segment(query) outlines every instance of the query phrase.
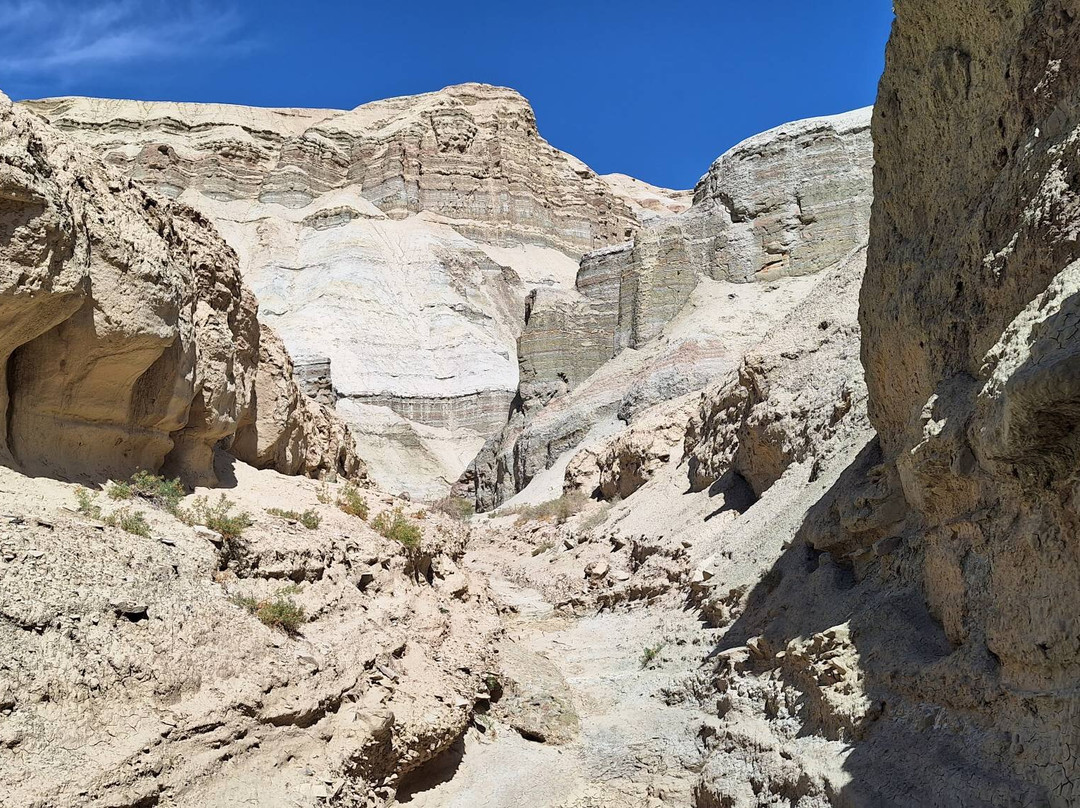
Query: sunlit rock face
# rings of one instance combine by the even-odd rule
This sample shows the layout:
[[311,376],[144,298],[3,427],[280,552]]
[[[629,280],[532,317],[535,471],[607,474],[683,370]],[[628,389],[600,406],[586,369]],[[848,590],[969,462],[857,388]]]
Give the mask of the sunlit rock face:
[[108,169],[94,152],[73,142],[38,117],[0,96],[0,365],[0,462],[32,474],[96,480],[126,476],[140,469],[178,474],[191,484],[216,481],[212,451],[221,445],[251,463],[289,473],[355,473],[360,470],[347,431],[316,404],[303,401],[291,376],[288,356],[270,329],[259,329],[254,298],[241,279],[236,256],[202,215],[187,206],[163,200]]
[[601,438],[655,404],[692,393],[736,369],[747,350],[802,302],[826,270],[856,264],[856,276],[864,266],[872,192],[873,155],[869,108],[841,115],[793,122],[745,140],[717,159],[696,187],[689,209],[646,220],[630,241],[588,253],[582,258],[573,290],[537,290],[527,302],[526,324],[519,342],[520,396],[506,431],[486,445],[469,476],[481,508],[489,508],[510,497],[581,442]]
[[[130,176],[205,213],[239,254],[244,275],[259,299],[261,320],[274,326],[301,367],[329,358],[331,397],[357,405],[342,410],[369,423],[357,424],[376,457],[373,476],[392,488],[432,494],[457,477],[466,461],[446,459],[472,456],[488,436],[504,424],[518,386],[516,345],[530,288],[571,288],[581,254],[629,239],[643,220],[669,215],[687,205],[686,197],[625,178],[604,178],[540,138],[532,108],[513,90],[469,83],[424,95],[374,102],[349,111],[273,109],[74,98],[27,102],[31,109],[93,147]],[[377,424],[396,424],[384,435]]]

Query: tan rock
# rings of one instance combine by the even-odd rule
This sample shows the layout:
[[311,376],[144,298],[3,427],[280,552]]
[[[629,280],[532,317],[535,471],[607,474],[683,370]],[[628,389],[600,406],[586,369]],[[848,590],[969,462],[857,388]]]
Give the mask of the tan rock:
[[254,416],[253,386],[259,357],[255,299],[241,282],[235,256],[201,215],[182,205],[162,201],[106,170],[99,160],[20,107],[0,108],[0,178],[4,233],[0,256],[1,358],[6,369],[0,391],[0,403],[6,412],[0,460],[38,474],[99,478],[127,476],[139,468],[167,471],[194,483],[213,480],[213,446],[232,437],[239,423]]

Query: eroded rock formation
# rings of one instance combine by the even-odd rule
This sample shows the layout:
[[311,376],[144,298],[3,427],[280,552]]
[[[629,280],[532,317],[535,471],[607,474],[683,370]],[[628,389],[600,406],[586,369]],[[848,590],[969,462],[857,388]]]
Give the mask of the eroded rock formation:
[[531,480],[585,440],[602,437],[656,404],[700,390],[738,365],[744,353],[803,299],[823,271],[861,259],[867,236],[871,193],[870,111],[866,109],[838,116],[794,122],[746,140],[719,158],[695,188],[693,205],[682,213],[646,220],[632,241],[583,256],[573,290],[537,290],[529,300],[526,325],[519,341],[520,382],[518,408],[506,429],[487,444],[470,470],[479,508],[491,508],[524,488]]
[[521,329],[525,295],[531,288],[569,287],[581,253],[628,239],[643,218],[667,215],[687,204],[680,196],[627,178],[604,179],[539,137],[532,108],[517,92],[469,83],[424,95],[373,102],[349,111],[273,109],[69,98],[26,103],[63,130],[91,145],[126,174],[203,212],[238,252],[244,276],[259,298],[261,319],[275,328],[299,362],[330,358],[332,396],[355,427],[378,480],[386,489],[440,496],[492,433],[503,427],[519,382],[515,343]]
[[[0,97],[0,270],[2,274],[0,352],[4,372],[0,381],[0,404],[5,415],[0,431],[0,461],[33,474],[100,479],[127,475],[140,468],[179,474],[192,483],[213,480],[213,447],[230,441],[242,423],[266,445],[285,439],[302,450],[304,460],[283,462],[275,456],[250,459],[291,472],[356,472],[359,466],[346,434],[326,421],[321,433],[297,422],[300,398],[291,377],[275,377],[273,366],[260,364],[261,342],[254,298],[241,281],[235,256],[202,215],[185,206],[164,201],[106,170],[86,149],[75,145],[35,116]],[[254,393],[259,375],[290,399],[273,413],[259,407]]]

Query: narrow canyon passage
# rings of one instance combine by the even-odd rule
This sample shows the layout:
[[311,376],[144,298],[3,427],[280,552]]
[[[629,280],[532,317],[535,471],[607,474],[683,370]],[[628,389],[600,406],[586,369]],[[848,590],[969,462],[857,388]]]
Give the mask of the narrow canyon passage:
[[[619,805],[631,808],[668,804],[692,805],[691,789],[702,758],[693,724],[702,720],[701,713],[680,705],[664,704],[665,688],[691,676],[708,650],[708,635],[690,613],[642,608],[574,617],[559,613],[536,589],[508,580],[489,559],[474,551],[465,558],[469,569],[483,574],[504,611],[505,634],[499,656],[517,681],[504,683],[509,692],[482,719],[484,730],[474,725],[454,748],[403,784],[397,801],[412,808],[515,808],[522,805],[579,808]],[[529,729],[509,725],[517,718],[534,731],[573,722],[578,725],[560,745],[525,738]],[[543,708],[561,685],[569,696],[570,710]],[[558,680],[545,671],[550,664]]]

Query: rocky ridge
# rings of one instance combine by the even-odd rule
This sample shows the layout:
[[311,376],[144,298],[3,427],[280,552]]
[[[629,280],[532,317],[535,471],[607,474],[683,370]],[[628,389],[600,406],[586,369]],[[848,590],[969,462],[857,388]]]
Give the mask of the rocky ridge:
[[279,332],[290,352],[303,364],[329,361],[330,394],[359,436],[376,480],[386,488],[432,497],[456,478],[487,437],[503,425],[518,385],[516,344],[528,289],[568,285],[581,253],[626,239],[639,225],[635,211],[653,218],[683,204],[663,190],[629,180],[607,181],[540,138],[532,109],[516,91],[469,83],[426,94],[370,103],[349,111],[273,109],[69,98],[26,102],[28,107],[94,148],[126,174],[203,212],[238,252],[244,276],[260,300],[260,318]]

